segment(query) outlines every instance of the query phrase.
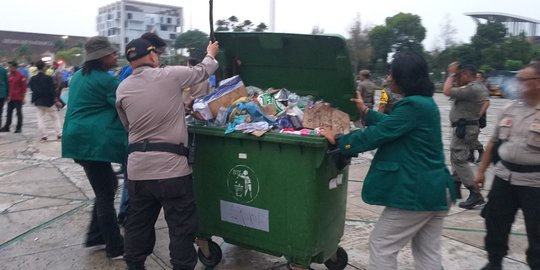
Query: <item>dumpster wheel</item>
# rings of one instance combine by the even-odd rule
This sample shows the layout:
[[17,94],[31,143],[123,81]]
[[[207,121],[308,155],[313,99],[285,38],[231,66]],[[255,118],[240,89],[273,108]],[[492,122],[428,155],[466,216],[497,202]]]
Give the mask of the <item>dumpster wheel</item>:
[[210,251],[209,257],[206,257],[200,247],[198,249],[198,257],[202,264],[203,264],[208,267],[213,267],[219,264],[222,258],[222,251],[219,245],[213,241],[209,240],[208,243],[209,253]]
[[326,267],[330,270],[344,270],[348,263],[348,255],[346,251],[341,247],[338,247],[338,248],[334,256],[333,256],[324,263]]

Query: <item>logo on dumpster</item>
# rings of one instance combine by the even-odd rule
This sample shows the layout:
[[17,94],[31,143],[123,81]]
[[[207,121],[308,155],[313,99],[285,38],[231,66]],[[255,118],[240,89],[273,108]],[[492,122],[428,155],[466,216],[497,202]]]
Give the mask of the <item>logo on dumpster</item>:
[[229,192],[233,195],[234,198],[240,202],[249,203],[253,201],[257,196],[259,192],[259,182],[257,176],[253,170],[249,167],[244,165],[237,165],[231,169],[227,177],[227,184]]

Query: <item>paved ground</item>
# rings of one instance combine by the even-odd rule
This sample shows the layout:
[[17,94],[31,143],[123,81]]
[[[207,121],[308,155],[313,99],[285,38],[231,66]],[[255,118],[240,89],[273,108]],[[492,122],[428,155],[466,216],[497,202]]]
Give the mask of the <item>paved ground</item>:
[[[22,134],[0,133],[0,269],[125,269],[122,261],[109,261],[103,252],[92,252],[82,246],[86,229],[90,216],[93,193],[81,167],[69,160],[60,158],[60,142],[56,140],[40,143],[36,125],[35,108],[31,105],[24,105],[25,120]],[[383,208],[364,204],[360,197],[362,182],[371,160],[371,153],[361,154],[350,167],[350,174],[345,231],[341,244],[349,254],[349,269],[366,269],[368,258],[367,244],[369,233]],[[483,220],[479,216],[479,210],[465,211],[454,206],[445,222],[443,253],[445,269],[479,269],[486,263],[483,239],[485,233]],[[285,260],[234,246],[215,239],[220,244],[224,254],[223,262],[215,269],[287,269]],[[520,215],[515,222],[510,240],[511,250],[504,262],[505,268],[515,270],[526,269],[524,251],[527,245],[523,220]],[[161,217],[157,225],[157,242],[154,252],[147,261],[147,269],[171,269],[169,264],[167,227]],[[450,135],[447,117],[450,105],[446,97],[438,94],[435,98],[440,105],[447,162]],[[493,98],[488,117],[488,125],[479,138],[484,143],[491,133],[496,115],[508,100]],[[400,269],[414,269],[410,249],[406,248],[399,256]],[[315,269],[326,269],[320,265],[311,265]],[[199,264],[198,270],[206,268]]]

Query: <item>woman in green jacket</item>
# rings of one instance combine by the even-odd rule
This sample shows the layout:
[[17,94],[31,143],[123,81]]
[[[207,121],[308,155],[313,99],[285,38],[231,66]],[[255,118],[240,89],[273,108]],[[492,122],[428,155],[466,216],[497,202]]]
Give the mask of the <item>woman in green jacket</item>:
[[71,79],[67,109],[63,131],[62,146],[62,156],[66,158],[72,158],[83,167],[95,194],[95,201],[92,218],[86,240],[85,246],[90,247],[105,244],[108,258],[120,258],[124,253],[123,240],[116,222],[116,214],[114,206],[114,197],[119,184],[110,162],[123,163],[127,155],[127,137],[126,132],[119,118],[115,107],[116,97],[116,90],[120,81],[106,71],[118,65],[116,51],[105,37],[97,36],[89,39],[85,44],[86,58],[81,70],[77,71]]
[[375,155],[363,186],[362,197],[365,203],[386,206],[371,234],[369,242],[370,250],[370,260],[369,269],[397,269],[397,254],[410,240],[416,269],[441,269],[443,265],[440,252],[443,221],[455,196],[452,179],[445,164],[441,134],[440,115],[437,105],[433,99],[434,85],[429,79],[426,61],[419,54],[403,53],[395,56],[387,80],[388,86],[395,92],[405,97],[396,103],[391,113],[387,115],[370,109],[365,105],[359,93],[353,100],[367,125],[366,129],[354,131],[346,135],[338,135],[325,129],[322,133],[331,144],[337,144],[342,154],[351,154],[378,149]]

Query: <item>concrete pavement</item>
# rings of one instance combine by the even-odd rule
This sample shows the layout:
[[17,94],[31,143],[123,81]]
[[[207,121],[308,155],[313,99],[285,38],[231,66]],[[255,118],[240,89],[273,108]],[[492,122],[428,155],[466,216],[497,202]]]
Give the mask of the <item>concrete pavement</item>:
[[[22,134],[0,133],[0,263],[0,269],[126,269],[123,261],[109,261],[103,251],[91,251],[83,247],[85,233],[90,217],[93,193],[81,167],[71,160],[60,158],[60,141],[54,139],[44,143],[39,142],[34,107],[28,103],[24,108],[24,124]],[[350,265],[345,269],[363,269],[367,267],[369,254],[367,246],[369,234],[383,207],[367,205],[360,198],[361,185],[372,158],[371,153],[364,153],[350,165],[350,174],[345,231],[341,244],[348,253]],[[477,210],[466,211],[454,206],[446,219],[443,240],[444,269],[480,269],[486,262],[486,254],[483,249],[484,223]],[[287,269],[286,260],[279,258],[248,250],[225,243],[221,239],[215,238],[223,251],[223,261],[214,269]],[[525,251],[527,243],[523,219],[521,213],[516,219],[510,239],[510,251],[504,262],[505,269],[519,270],[529,269],[525,262]],[[170,269],[168,250],[168,234],[166,224],[161,216],[156,226],[157,240],[154,252],[147,260],[147,269]],[[435,97],[440,106],[447,164],[449,164],[450,129],[448,119],[450,104],[446,98],[438,93]],[[507,100],[492,98],[488,118],[488,127],[481,132],[480,141],[485,143],[491,134],[496,116]],[[410,248],[406,247],[399,256],[400,269],[414,269]],[[322,265],[314,265],[313,269],[327,269]],[[197,270],[206,268],[199,263]],[[491,188],[489,182],[484,193]],[[53,133],[48,138],[55,138]]]

